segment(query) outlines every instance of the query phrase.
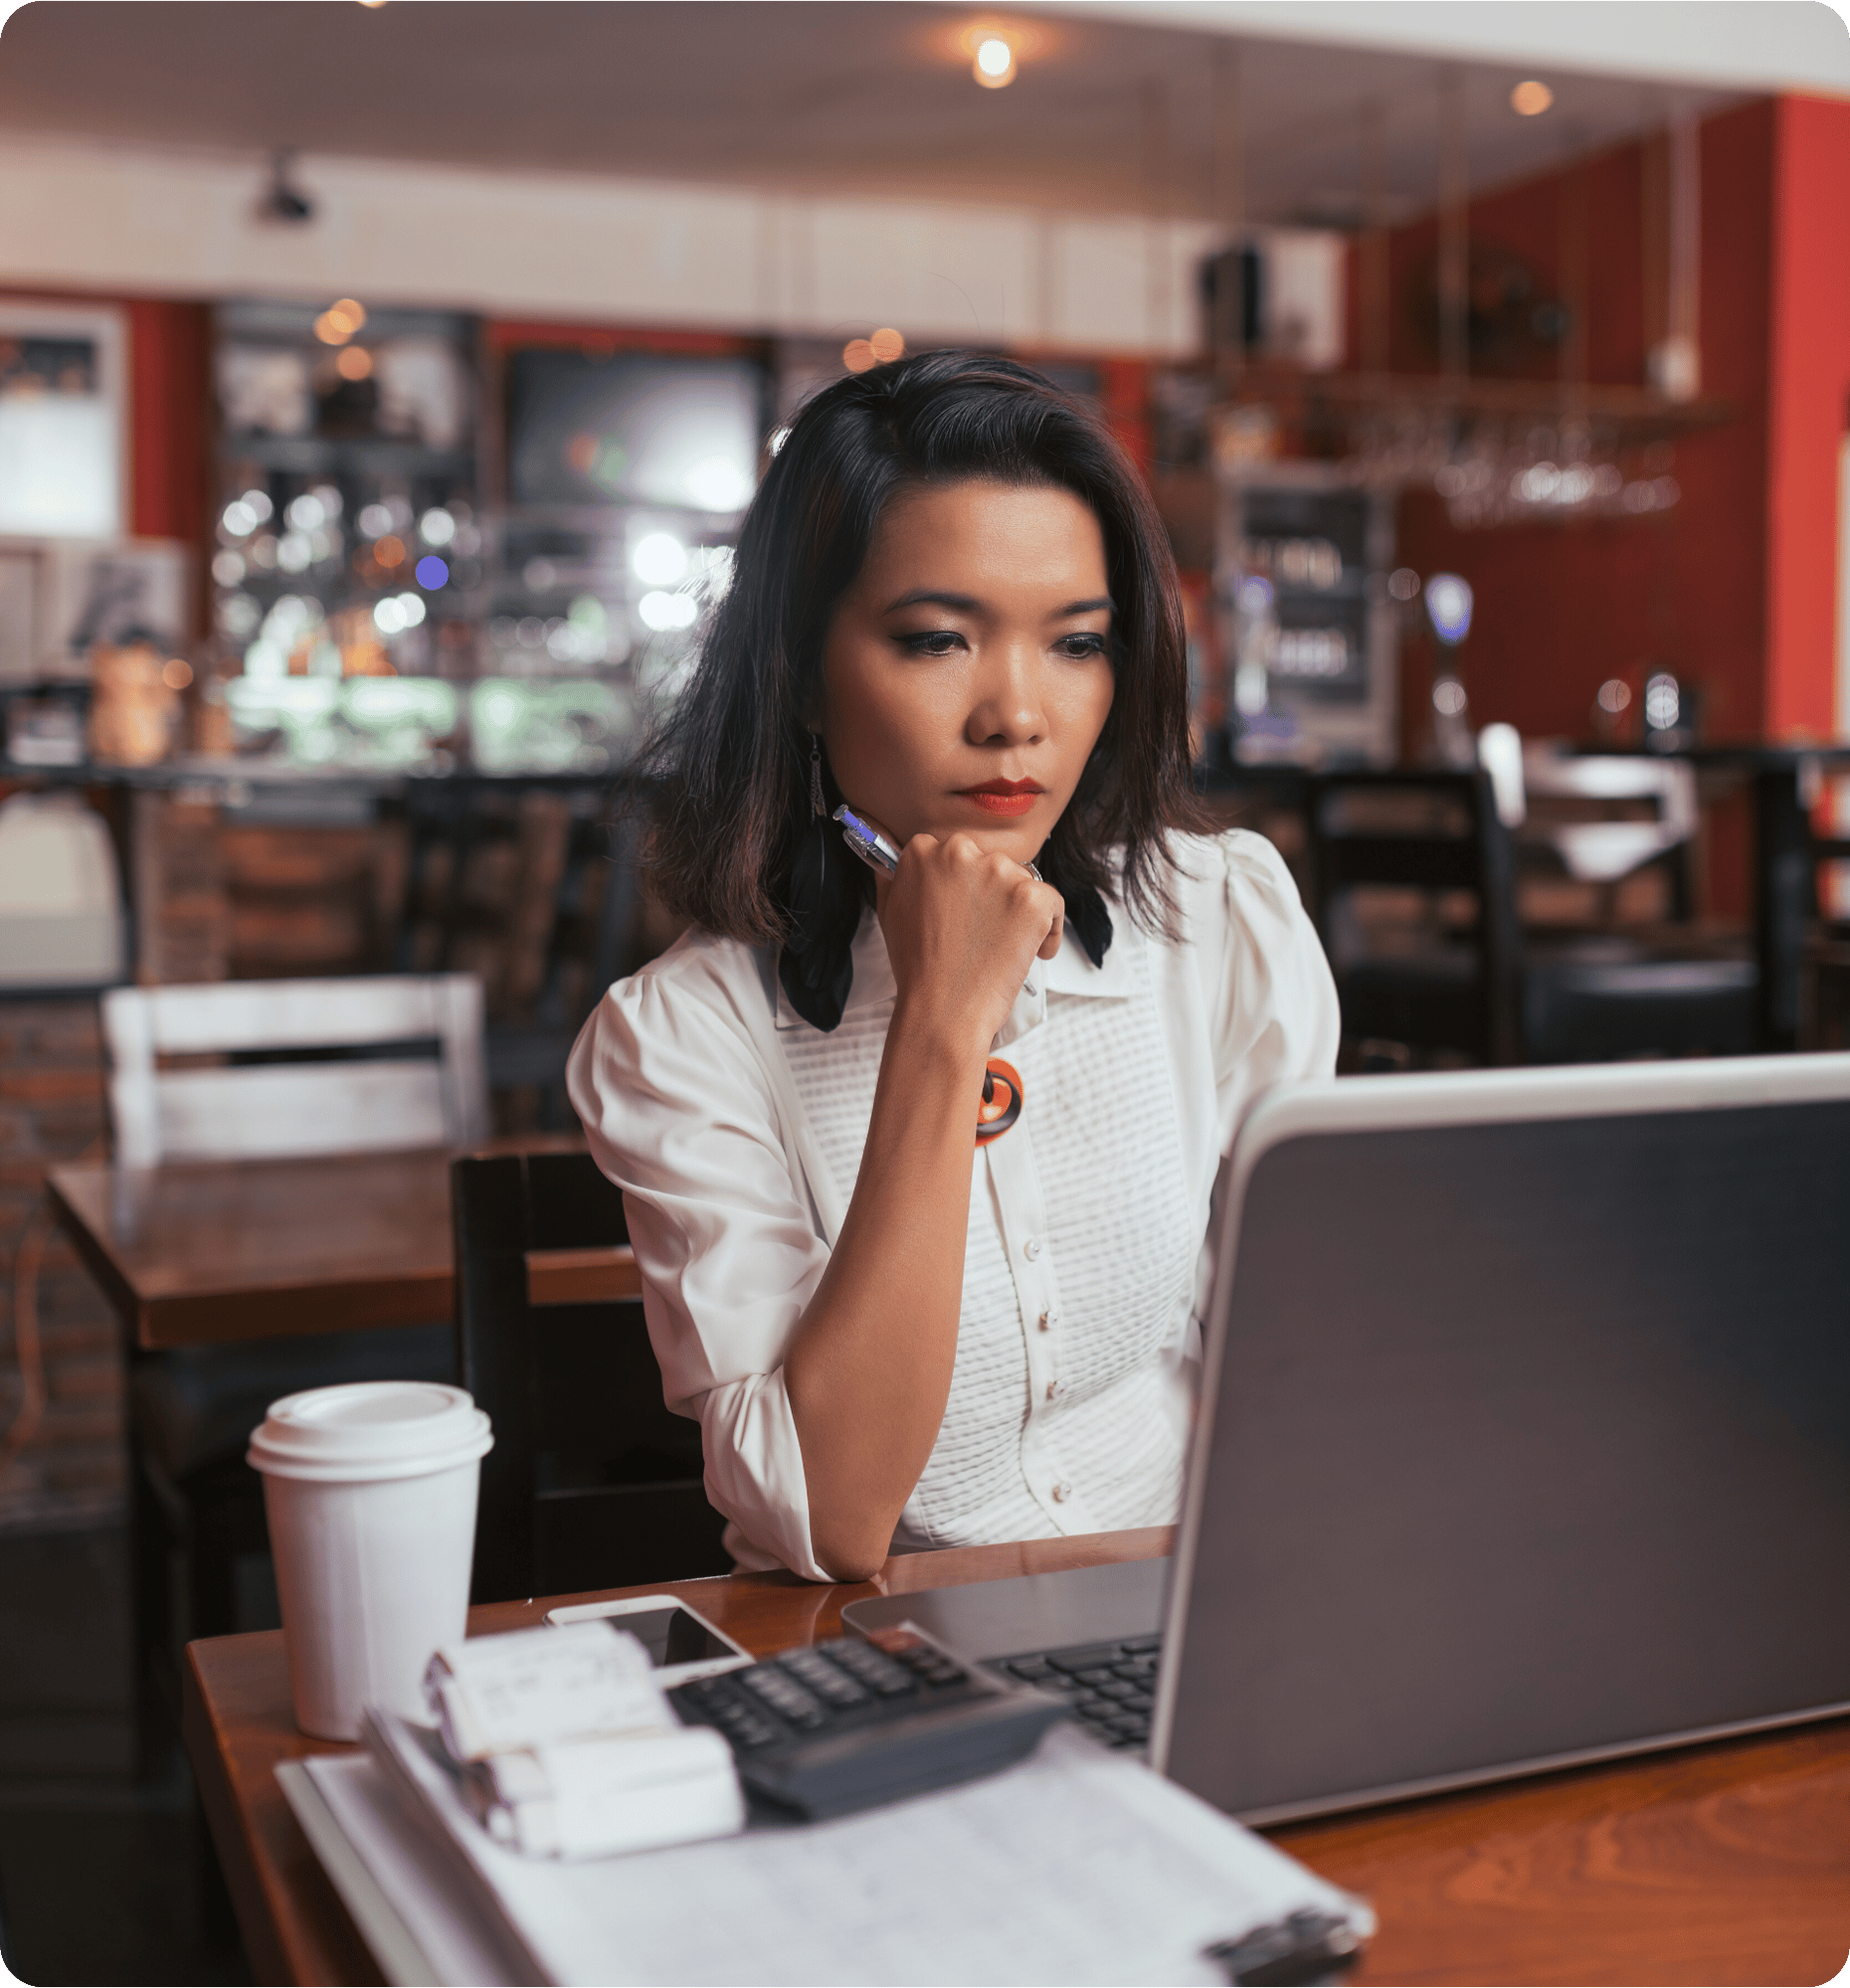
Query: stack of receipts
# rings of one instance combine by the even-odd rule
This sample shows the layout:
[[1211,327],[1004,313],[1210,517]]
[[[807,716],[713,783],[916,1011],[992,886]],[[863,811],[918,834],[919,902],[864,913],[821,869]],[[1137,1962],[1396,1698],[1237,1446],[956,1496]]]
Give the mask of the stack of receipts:
[[586,1861],[524,1855],[504,1826],[495,1834],[452,1748],[465,1743],[447,1703],[452,1739],[382,1713],[370,1717],[367,1752],[289,1762],[277,1770],[292,1808],[389,1980],[402,1983],[1223,1983],[1232,1978],[1312,1979],[1310,1972],[1255,1972],[1319,1936],[1338,1951],[1374,1930],[1369,1908],[1150,1769],[1059,1725],[1030,1759],[992,1777],[830,1822],[755,1822],[747,1833]]
[[[744,1826],[745,1807],[729,1746],[717,1730],[683,1727],[668,1705],[646,1650],[635,1636],[601,1621],[507,1633],[443,1647],[432,1657],[425,1688],[458,1793],[493,1839],[532,1857],[596,1857],[730,1834]],[[373,1726],[368,1735],[372,1745],[390,1748]]]

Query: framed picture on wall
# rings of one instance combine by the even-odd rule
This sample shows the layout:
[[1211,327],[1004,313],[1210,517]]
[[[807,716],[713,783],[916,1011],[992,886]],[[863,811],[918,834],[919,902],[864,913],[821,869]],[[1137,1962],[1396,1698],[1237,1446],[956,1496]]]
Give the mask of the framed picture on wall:
[[125,322],[119,310],[95,307],[0,303],[0,534],[45,538],[116,538],[126,530]]

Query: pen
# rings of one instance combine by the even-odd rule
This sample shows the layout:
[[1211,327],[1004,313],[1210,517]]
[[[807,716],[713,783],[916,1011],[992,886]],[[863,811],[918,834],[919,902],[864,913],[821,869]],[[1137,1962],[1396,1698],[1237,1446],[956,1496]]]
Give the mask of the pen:
[[[834,811],[832,818],[840,824],[848,846],[869,865],[890,874],[896,871],[900,852],[890,839],[843,804]],[[1036,865],[1030,862],[1021,866],[1037,881],[1043,881]]]
[[844,804],[835,809],[832,818],[841,824],[844,837],[849,847],[869,865],[891,874],[897,870],[900,851],[884,834],[860,817]]

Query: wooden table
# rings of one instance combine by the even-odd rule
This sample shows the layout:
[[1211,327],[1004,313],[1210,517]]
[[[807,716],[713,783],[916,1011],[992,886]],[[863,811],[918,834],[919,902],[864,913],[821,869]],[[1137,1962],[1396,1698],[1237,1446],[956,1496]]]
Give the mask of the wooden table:
[[[453,1259],[448,1151],[417,1150],[302,1159],[177,1164],[139,1171],[88,1163],[52,1168],[47,1180],[54,1211],[138,1347],[145,1350],[443,1321],[453,1317]],[[582,1302],[635,1296],[640,1288],[628,1250],[531,1252],[528,1279],[536,1302]],[[584,1143],[574,1135],[494,1142],[483,1151],[577,1151]]]
[[[1850,1719],[1534,1778],[1271,1831],[1276,1842],[1331,1879],[1372,1898],[1383,1922],[1356,1980],[1368,1983],[1823,1983],[1850,1953]],[[185,1690],[185,1737],[254,1966],[265,1982],[377,1982],[379,1974],[295,1823],[273,1776],[278,1761],[339,1749],[301,1737],[292,1725],[280,1635],[273,1632],[191,1644]],[[848,1600],[1084,1564],[1155,1557],[1170,1549],[1166,1529],[894,1557],[869,1584],[828,1587],[762,1573],[666,1584],[752,1650],[762,1655],[837,1634],[840,1608]],[[474,1609],[472,1633],[535,1623],[547,1600]]]

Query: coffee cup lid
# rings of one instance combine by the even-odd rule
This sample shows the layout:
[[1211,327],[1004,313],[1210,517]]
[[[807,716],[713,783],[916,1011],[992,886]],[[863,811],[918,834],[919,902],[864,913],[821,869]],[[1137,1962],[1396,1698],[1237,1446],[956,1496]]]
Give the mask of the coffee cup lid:
[[270,1405],[264,1424],[253,1433],[247,1460],[258,1470],[280,1477],[337,1482],[403,1478],[435,1473],[478,1458],[493,1445],[488,1417],[461,1387],[426,1381],[368,1381],[318,1387],[284,1397]]

